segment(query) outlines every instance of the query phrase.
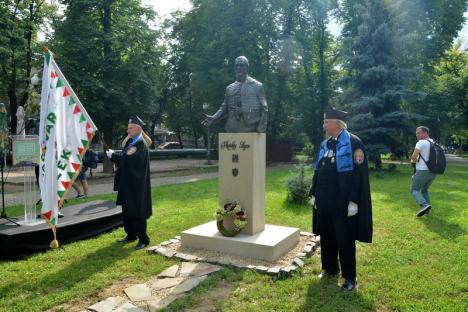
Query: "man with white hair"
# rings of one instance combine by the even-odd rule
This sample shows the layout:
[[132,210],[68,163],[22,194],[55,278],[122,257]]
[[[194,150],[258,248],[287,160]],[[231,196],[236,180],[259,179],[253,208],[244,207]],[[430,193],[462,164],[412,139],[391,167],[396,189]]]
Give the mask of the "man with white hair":
[[111,150],[106,151],[107,156],[117,165],[117,170],[114,181],[114,190],[118,192],[116,204],[122,206],[123,221],[126,234],[125,238],[118,240],[118,242],[123,243],[133,242],[138,238],[139,242],[135,247],[136,251],[149,245],[150,240],[146,232],[147,226],[147,220],[152,214],[152,201],[151,194],[149,152],[142,128],[145,124],[138,116],[132,116],[129,120],[127,129],[128,137],[120,155]]
[[351,291],[357,287],[356,275],[355,240],[371,243],[372,237],[372,209],[367,162],[364,145],[358,137],[347,131],[347,126],[344,120],[347,113],[330,107],[325,110],[323,127],[328,137],[321,144],[318,156],[315,163],[315,169],[310,193],[313,210],[313,232],[321,237],[321,257],[322,271],[319,277],[336,276],[341,271],[344,282],[341,287],[345,290]]

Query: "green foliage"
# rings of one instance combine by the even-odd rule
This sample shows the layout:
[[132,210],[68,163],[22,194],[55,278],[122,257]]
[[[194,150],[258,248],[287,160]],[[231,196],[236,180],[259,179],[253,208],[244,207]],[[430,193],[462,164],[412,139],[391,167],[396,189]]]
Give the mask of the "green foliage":
[[30,117],[32,112],[28,109],[28,105],[33,102],[29,99],[30,93],[30,85],[31,71],[33,66],[39,67],[41,63],[40,50],[37,34],[38,30],[44,27],[47,18],[53,18],[56,7],[46,1],[41,0],[19,1],[5,0],[0,2],[0,69],[1,73],[0,78],[0,101],[9,104],[8,110],[11,118],[9,127],[11,133],[16,133],[16,111],[19,106],[23,106]]
[[396,164],[391,163],[389,164],[388,165],[388,172],[391,173],[395,173],[397,171],[397,167]]
[[81,1],[64,1],[67,5],[62,19],[54,21],[55,30],[52,48],[56,55],[57,62],[96,124],[104,133],[106,139],[110,142],[114,132],[120,124],[126,125],[129,116],[136,114],[149,123],[156,118],[157,102],[160,90],[160,65],[161,50],[157,45],[158,33],[150,28],[149,24],[155,21],[155,14],[151,9],[143,7],[138,0],[118,0],[112,1],[85,0]]
[[307,174],[307,170],[311,167],[302,162],[298,165],[295,165],[295,170],[291,171],[285,182],[287,193],[286,200],[292,203],[298,204],[302,204],[308,201],[309,196],[308,196],[311,186],[311,177]]
[[[459,143],[460,139],[465,136],[464,133],[468,131],[468,51],[461,50],[460,41],[454,45],[434,67],[434,74],[431,81],[427,84],[426,88],[428,93],[428,104],[427,115],[431,117],[431,125],[434,125],[433,129],[440,129],[440,133],[433,131],[440,139],[445,139],[450,135],[458,136],[456,142]],[[466,141],[466,138],[461,140]]]

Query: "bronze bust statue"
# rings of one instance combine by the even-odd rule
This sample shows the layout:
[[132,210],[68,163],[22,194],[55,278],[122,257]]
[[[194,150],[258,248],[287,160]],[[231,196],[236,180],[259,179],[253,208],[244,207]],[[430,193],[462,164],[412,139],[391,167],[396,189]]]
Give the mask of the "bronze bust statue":
[[267,123],[267,116],[268,108],[262,83],[248,76],[249,63],[245,56],[238,56],[235,61],[235,65],[236,81],[227,86],[224,101],[218,111],[212,116],[207,115],[205,120],[201,123],[208,127],[213,123],[218,122],[219,120],[227,118],[224,128],[226,132],[233,133],[256,132],[262,133],[266,131]]

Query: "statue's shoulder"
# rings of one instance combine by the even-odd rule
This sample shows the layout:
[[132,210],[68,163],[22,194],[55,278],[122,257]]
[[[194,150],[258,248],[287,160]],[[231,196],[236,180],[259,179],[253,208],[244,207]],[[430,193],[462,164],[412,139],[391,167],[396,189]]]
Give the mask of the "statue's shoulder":
[[248,75],[246,82],[249,84],[253,85],[257,87],[262,87],[262,83],[255,79],[249,76]]
[[234,91],[235,90],[239,88],[239,82],[236,81],[230,84],[226,87],[226,92]]

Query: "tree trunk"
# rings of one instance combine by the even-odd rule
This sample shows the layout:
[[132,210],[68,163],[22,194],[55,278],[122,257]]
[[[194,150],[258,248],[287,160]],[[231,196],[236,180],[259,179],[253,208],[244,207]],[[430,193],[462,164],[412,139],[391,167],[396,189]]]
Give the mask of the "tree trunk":
[[[112,78],[112,67],[111,60],[112,50],[110,38],[111,34],[111,9],[110,7],[114,0],[105,0],[103,3],[103,14],[102,18],[103,34],[103,51],[104,55],[103,56],[105,64],[103,76],[105,85],[111,84]],[[110,117],[103,120],[111,121],[103,124],[104,136],[108,144],[112,146],[113,142],[113,123],[112,110],[108,110],[108,113],[112,116],[107,116]],[[113,173],[114,171],[113,164],[111,160],[104,156],[103,168],[103,172],[108,173]],[[109,97],[108,100],[113,102],[111,97]],[[119,145],[118,149],[122,148]]]
[[[104,142],[106,142],[109,146],[107,147],[111,148],[113,147],[112,144],[112,138],[113,128],[111,123],[110,125],[106,125],[106,127],[104,128],[102,133]],[[103,162],[103,172],[106,173],[112,173],[114,172],[114,168],[113,163],[106,155],[104,155]],[[111,138],[110,142],[109,140],[108,142],[106,138]],[[120,145],[119,148],[115,148],[120,150]],[[104,148],[103,151],[105,153]]]
[[18,106],[16,93],[17,75],[17,65],[15,53],[15,51],[13,48],[12,53],[12,74],[8,90],[10,109],[11,122],[10,126],[11,132],[12,135],[16,135],[17,120],[16,113]]

